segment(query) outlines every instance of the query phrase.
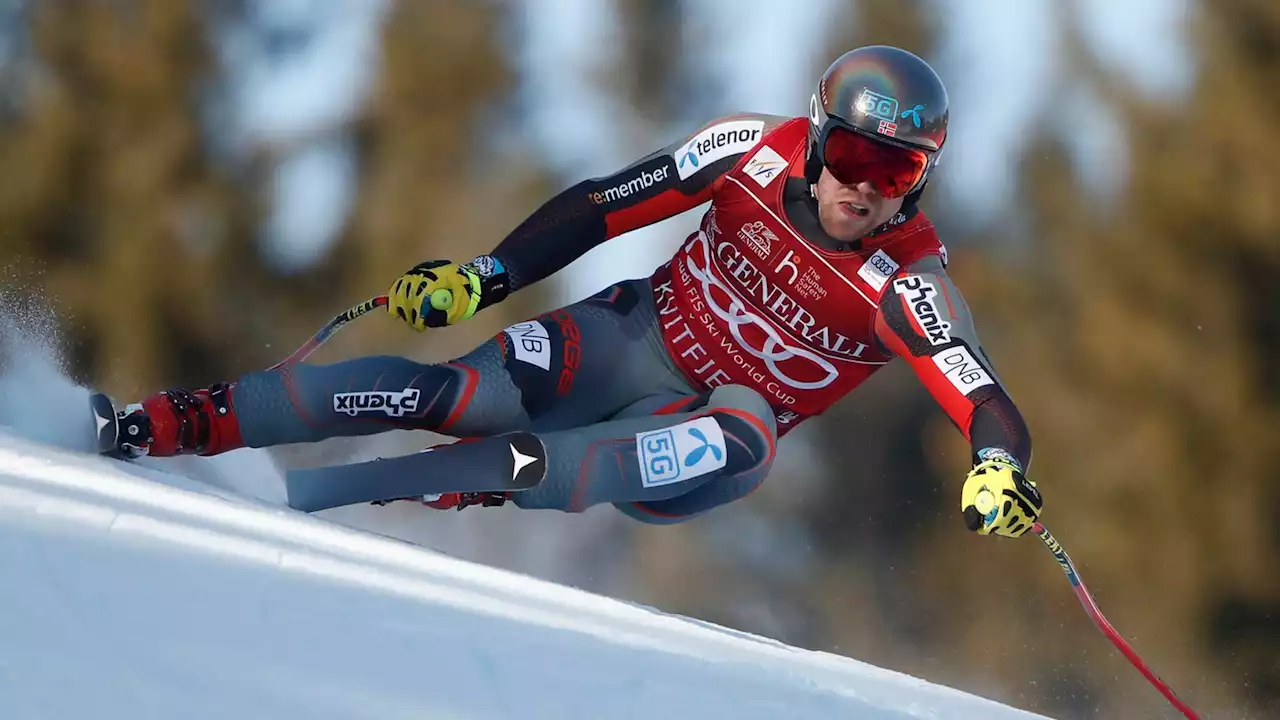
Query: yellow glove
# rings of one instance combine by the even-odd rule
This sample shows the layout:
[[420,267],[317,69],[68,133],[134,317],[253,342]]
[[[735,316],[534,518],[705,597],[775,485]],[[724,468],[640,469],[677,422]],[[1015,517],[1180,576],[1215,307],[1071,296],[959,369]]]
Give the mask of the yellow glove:
[[429,327],[437,328],[455,324],[473,316],[477,311],[504,299],[508,293],[506,273],[500,262],[490,256],[481,256],[460,266],[445,260],[426,261],[415,266],[399,278],[388,292],[388,313],[404,321],[416,330],[422,331]]
[[1033,481],[1027,480],[1013,457],[1003,450],[985,451],[987,459],[983,460],[969,472],[962,490],[961,507],[967,528],[982,534],[994,534],[1009,537],[1017,537],[1026,533],[1037,520],[1043,508],[1043,500]]

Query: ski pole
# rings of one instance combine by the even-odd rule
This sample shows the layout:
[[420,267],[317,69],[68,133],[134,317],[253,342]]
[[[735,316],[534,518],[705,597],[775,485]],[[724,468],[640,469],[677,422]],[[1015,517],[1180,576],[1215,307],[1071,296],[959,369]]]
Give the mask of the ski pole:
[[1106,619],[1079,575],[1072,561],[1058,541],[1045,526],[1038,522],[1033,524],[1032,529],[1051,552],[1063,569],[1084,609],[1094,623],[1144,676],[1154,686],[1189,720],[1199,720],[1199,715],[1188,705],[1178,697],[1171,687],[1158,677],[1146,664],[1137,653]]
[[388,297],[382,294],[350,308],[333,318],[310,339],[286,358],[269,369],[275,370],[287,365],[293,365],[303,361],[342,327],[351,321],[363,315],[376,308],[385,307],[388,303]]

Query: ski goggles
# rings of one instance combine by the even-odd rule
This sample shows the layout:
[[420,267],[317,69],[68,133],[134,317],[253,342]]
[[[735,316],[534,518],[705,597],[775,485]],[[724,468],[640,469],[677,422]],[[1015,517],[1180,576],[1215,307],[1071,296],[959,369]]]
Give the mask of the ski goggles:
[[821,145],[823,163],[837,181],[846,186],[868,181],[884,198],[896,198],[905,196],[918,186],[924,178],[930,166],[930,157],[924,151],[908,148],[871,138],[846,127],[831,124],[824,134]]

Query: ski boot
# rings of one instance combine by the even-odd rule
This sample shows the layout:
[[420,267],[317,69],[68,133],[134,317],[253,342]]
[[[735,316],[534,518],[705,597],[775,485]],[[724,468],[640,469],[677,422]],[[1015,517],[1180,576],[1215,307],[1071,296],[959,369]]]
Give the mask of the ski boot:
[[116,411],[110,399],[102,394],[94,394],[90,400],[98,431],[98,452],[123,458],[135,458],[140,456],[165,457],[188,454],[209,456],[244,447],[231,399],[231,384],[221,383],[194,392],[178,389],[166,390]]

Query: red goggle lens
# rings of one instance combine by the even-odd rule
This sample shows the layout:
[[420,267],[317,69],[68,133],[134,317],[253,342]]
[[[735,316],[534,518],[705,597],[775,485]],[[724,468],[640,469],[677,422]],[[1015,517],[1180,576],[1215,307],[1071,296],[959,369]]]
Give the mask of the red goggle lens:
[[835,127],[828,132],[824,147],[825,165],[836,180],[844,185],[853,185],[862,182],[870,182],[885,198],[896,198],[906,195],[923,177],[928,167],[929,157],[922,151],[908,149],[876,141],[845,128]]

